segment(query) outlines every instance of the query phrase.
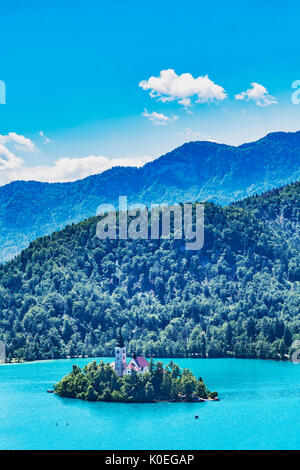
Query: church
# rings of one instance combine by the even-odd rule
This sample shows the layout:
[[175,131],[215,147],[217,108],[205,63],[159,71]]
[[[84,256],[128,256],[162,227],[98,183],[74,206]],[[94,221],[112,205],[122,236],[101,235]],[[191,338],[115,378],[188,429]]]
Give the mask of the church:
[[110,364],[110,365],[116,372],[118,376],[122,376],[131,374],[133,370],[134,371],[143,374],[149,370],[149,362],[142,356],[138,356],[134,353],[130,361],[127,363],[126,349],[120,328],[115,349],[115,361]]

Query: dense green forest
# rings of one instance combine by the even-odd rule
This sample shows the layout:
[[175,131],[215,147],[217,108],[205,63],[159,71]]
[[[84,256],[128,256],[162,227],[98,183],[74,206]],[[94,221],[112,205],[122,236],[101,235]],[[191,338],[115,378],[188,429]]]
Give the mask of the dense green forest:
[[64,397],[75,398],[91,401],[110,401],[133,402],[149,402],[165,400],[171,400],[175,401],[186,400],[217,399],[218,395],[217,392],[210,392],[205,385],[202,378],[196,379],[189,369],[185,369],[181,370],[178,365],[172,362],[167,366],[163,368],[163,363],[159,362],[154,364],[151,359],[148,373],[143,374],[139,374],[133,371],[130,375],[126,375],[122,377],[118,377],[114,370],[107,364],[102,361],[98,364],[94,361],[83,368],[83,372],[78,366],[74,365],[72,372],[64,377],[55,387],[55,392],[59,395]]
[[299,290],[300,273],[299,252],[299,218],[300,184],[297,183],[259,196],[255,196],[223,208],[210,203],[205,206],[205,238],[203,250],[185,251],[185,240],[99,240],[96,236],[96,217],[38,239],[12,261],[0,266],[0,338],[6,342],[9,358],[31,360],[83,355],[92,356],[113,355],[117,328],[121,327],[130,353],[134,351],[139,355],[162,357],[221,357],[286,358],[293,340],[300,339]]

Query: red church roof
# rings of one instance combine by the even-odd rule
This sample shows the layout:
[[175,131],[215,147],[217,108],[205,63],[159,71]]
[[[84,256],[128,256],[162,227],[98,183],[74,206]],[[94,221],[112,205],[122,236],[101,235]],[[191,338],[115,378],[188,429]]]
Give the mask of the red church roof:
[[149,366],[149,362],[142,356],[138,357],[134,355],[133,355],[132,359],[131,359],[126,368],[126,369],[137,370],[135,371],[140,371],[144,368],[148,367]]
[[[149,362],[144,358],[146,357],[140,356],[138,357],[134,356],[125,367],[126,370],[133,370],[137,372],[140,372],[142,369],[143,368],[149,367]],[[114,361],[110,363],[110,365],[115,371],[115,361]]]
[[147,367],[149,366],[149,362],[144,358],[146,357],[140,356],[135,358],[136,361],[140,368],[141,367]]

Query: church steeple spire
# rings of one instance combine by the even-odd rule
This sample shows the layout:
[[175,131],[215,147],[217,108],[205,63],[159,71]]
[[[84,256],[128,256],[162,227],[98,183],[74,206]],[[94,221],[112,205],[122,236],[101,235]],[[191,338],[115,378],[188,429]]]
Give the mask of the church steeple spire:
[[119,328],[119,333],[117,339],[117,347],[122,348],[124,347],[124,342],[121,331],[121,328]]
[[127,364],[126,351],[126,349],[122,335],[121,329],[120,327],[115,348],[115,370],[118,376],[122,376],[124,375]]

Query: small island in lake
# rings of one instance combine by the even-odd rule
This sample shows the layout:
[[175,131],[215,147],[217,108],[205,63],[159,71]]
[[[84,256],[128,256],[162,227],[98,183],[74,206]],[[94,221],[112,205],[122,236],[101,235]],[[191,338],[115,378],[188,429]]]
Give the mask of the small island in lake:
[[165,368],[162,362],[153,363],[152,359],[148,362],[144,357],[137,357],[135,353],[127,365],[126,348],[120,331],[115,349],[115,361],[109,365],[101,361],[98,365],[95,360],[83,368],[73,365],[73,370],[55,385],[55,393],[63,397],[76,398],[92,401],[139,402],[175,401],[195,401],[218,400],[218,392],[210,392],[201,378],[197,379],[189,369],[182,369],[176,364],[171,361]]

